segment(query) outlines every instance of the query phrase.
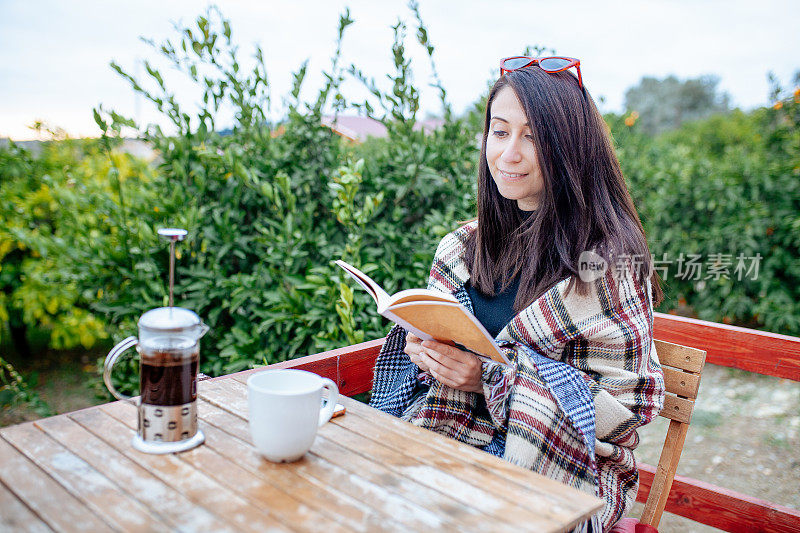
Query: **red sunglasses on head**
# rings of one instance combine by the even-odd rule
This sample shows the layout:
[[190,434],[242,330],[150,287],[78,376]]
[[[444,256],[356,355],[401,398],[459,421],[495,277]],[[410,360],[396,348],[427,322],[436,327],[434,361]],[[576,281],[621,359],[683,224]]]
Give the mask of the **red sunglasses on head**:
[[580,87],[583,89],[580,67],[580,62],[577,58],[561,57],[549,57],[537,58],[525,56],[515,56],[502,59],[500,63],[500,77],[509,72],[532,66],[537,66],[544,71],[552,74],[566,70],[572,67],[576,68]]

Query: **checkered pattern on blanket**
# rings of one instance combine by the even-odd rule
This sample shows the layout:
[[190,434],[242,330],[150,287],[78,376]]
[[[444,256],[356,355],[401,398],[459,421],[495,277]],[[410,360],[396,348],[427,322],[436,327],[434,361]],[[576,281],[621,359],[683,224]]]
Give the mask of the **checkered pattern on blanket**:
[[[635,498],[638,487],[638,476],[632,451],[638,443],[637,428],[653,419],[663,406],[664,385],[652,338],[652,306],[649,287],[638,285],[630,271],[619,273],[610,272],[595,282],[588,296],[566,291],[568,279],[557,284],[511,320],[495,339],[512,361],[512,367],[504,369],[501,376],[507,387],[485,386],[486,395],[455,391],[434,381],[418,379],[419,370],[403,352],[406,332],[395,326],[376,363],[372,405],[397,415],[405,414],[414,423],[502,455],[505,459],[606,499],[606,505],[598,519],[606,529],[619,519]],[[477,227],[475,221],[444,237],[436,252],[428,287],[457,295],[470,277],[462,256],[466,237]],[[498,373],[485,365],[484,378]],[[508,390],[505,397],[497,398],[496,390]],[[413,402],[415,412],[406,412]]]

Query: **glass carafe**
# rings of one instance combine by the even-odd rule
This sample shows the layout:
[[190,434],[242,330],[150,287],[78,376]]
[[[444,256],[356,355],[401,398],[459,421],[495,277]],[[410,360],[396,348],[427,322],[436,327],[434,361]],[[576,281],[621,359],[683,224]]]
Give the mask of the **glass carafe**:
[[110,392],[118,399],[127,400],[132,399],[120,393],[115,389],[111,380],[111,370],[123,351],[135,346],[140,356],[140,397],[137,403],[138,411],[138,429],[132,443],[134,448],[147,453],[172,453],[190,449],[204,442],[204,435],[197,427],[197,381],[200,347],[200,339],[209,329],[193,311],[179,307],[163,307],[150,310],[142,315],[138,322],[139,337],[129,337],[115,346],[107,356],[104,366],[104,381]]

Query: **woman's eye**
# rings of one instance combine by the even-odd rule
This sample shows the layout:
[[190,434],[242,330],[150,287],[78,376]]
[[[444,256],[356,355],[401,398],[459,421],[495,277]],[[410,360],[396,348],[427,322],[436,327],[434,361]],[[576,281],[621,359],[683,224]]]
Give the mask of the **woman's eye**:
[[527,139],[532,142],[534,141],[533,135],[531,134],[529,134],[525,136],[526,138]]
[[507,132],[500,130],[495,130],[491,133],[495,136],[498,137],[503,137],[508,134],[507,133]]

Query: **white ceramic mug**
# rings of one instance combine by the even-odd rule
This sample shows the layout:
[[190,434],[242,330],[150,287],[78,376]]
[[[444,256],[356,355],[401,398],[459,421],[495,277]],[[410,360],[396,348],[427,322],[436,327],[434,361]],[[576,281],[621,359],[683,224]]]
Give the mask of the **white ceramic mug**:
[[[249,424],[253,443],[261,455],[273,462],[291,462],[300,459],[310,448],[314,441],[318,428],[330,420],[338,399],[338,386],[331,380],[306,371],[293,369],[277,369],[258,372],[250,376],[247,381],[248,392]],[[325,407],[321,409],[323,389],[328,389],[329,393]]]

